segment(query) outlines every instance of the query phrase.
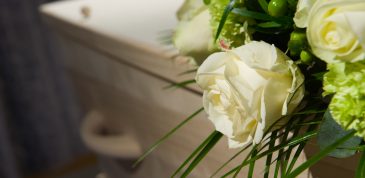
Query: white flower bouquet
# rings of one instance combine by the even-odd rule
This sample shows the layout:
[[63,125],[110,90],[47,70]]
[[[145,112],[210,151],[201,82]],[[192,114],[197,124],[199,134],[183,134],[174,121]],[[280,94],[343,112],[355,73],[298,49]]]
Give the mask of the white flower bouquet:
[[[245,159],[231,171],[221,174],[222,177],[236,177],[244,166],[249,166],[248,177],[253,177],[253,171],[256,160],[266,157],[266,166],[263,177],[279,177],[290,178],[295,177],[326,156],[345,158],[364,151],[365,127],[365,0],[359,0],[203,0],[186,0],[177,13],[179,22],[172,39],[173,43],[183,56],[191,57],[198,66],[195,79],[179,83],[179,88],[195,82],[203,91],[203,108],[195,112],[155,144],[136,162],[138,163],[171,134],[194,117],[198,113],[204,110],[216,129],[182,164],[172,176],[186,177],[213,147],[222,136],[227,137],[229,148],[240,149],[227,163],[245,150],[251,150]],[[299,166],[294,165],[309,139],[315,138],[321,150]],[[356,174],[357,178],[365,178],[365,153],[360,159]],[[224,165],[211,176],[217,176]],[[270,166],[275,166],[274,171],[270,172]]]

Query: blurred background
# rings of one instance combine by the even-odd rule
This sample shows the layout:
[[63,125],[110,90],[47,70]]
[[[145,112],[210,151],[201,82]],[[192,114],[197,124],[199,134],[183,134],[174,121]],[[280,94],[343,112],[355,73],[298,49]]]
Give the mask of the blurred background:
[[[0,6],[0,177],[4,178],[35,177],[59,177],[66,176],[71,172],[76,172],[85,167],[96,165],[95,157],[86,149],[81,140],[79,132],[80,120],[84,114],[80,109],[70,82],[59,64],[63,54],[55,48],[53,37],[42,21],[38,6],[51,0],[0,0]],[[91,170],[88,174],[96,174],[97,170]]]
[[[157,40],[162,30],[172,30],[176,25],[175,13],[183,0],[170,1],[162,0],[155,1],[137,0],[133,1],[111,0],[73,0],[63,1],[41,0],[0,0],[0,178],[106,178],[108,172],[108,178],[130,177],[168,177],[177,166],[212,129],[207,120],[197,120],[198,124],[181,131],[179,136],[172,139],[168,147],[163,147],[156,151],[136,169],[132,169],[131,165],[144,150],[188,115],[201,106],[200,94],[195,89],[170,91],[163,90],[169,83],[188,79],[176,75],[191,68],[172,62],[170,57],[177,54],[161,55],[172,49],[161,49],[161,41]],[[174,140],[189,142],[183,146]],[[212,172],[206,171],[208,166],[202,168],[202,173]],[[157,10],[151,9],[152,5],[161,9]],[[195,136],[186,137],[187,132]],[[143,14],[132,9],[139,9]]]

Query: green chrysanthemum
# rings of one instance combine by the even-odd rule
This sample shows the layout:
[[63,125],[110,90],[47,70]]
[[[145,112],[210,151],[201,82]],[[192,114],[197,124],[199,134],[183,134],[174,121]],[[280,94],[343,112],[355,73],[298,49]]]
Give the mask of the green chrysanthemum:
[[343,128],[347,129],[355,129],[358,136],[365,138],[365,65],[361,63],[336,63],[334,64],[329,64],[329,72],[325,74],[324,79],[324,85],[325,95],[330,94],[334,94],[331,102],[329,108],[333,117]]
[[[240,46],[244,44],[250,40],[250,33],[247,28],[248,22],[247,20],[238,15],[231,13],[230,13],[227,18],[224,26],[221,31],[219,39],[224,41],[228,46],[232,47],[236,47]],[[213,30],[214,34],[216,34],[221,19],[225,9],[227,5],[230,1],[228,0],[212,0],[209,5],[209,10],[212,17],[211,19],[211,23]],[[239,7],[243,7],[243,3],[238,3],[234,6]]]

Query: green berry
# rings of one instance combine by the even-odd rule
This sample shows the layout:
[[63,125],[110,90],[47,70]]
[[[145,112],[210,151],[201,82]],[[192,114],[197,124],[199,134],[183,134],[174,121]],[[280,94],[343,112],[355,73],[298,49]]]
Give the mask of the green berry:
[[301,51],[300,55],[300,59],[303,63],[308,64],[310,64],[313,60],[313,55],[309,52],[304,50],[302,51]]
[[295,31],[291,33],[289,42],[288,43],[288,47],[290,51],[291,56],[296,56],[300,55],[301,51],[306,47],[306,34],[303,32]]
[[288,8],[287,1],[288,0],[271,0],[268,5],[268,11],[271,16],[276,17],[282,16],[285,15],[286,12]]
[[300,41],[305,42],[306,40],[306,34],[304,32],[294,31],[293,31],[290,36],[290,40]]

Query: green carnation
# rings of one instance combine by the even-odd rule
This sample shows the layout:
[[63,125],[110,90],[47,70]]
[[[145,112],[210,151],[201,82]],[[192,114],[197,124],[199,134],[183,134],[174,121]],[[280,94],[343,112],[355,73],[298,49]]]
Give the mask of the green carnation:
[[[230,13],[227,18],[224,26],[221,31],[219,39],[224,41],[228,46],[232,47],[236,47],[240,46],[244,44],[250,40],[250,33],[247,28],[248,22],[246,19],[241,17],[241,16],[231,13]],[[216,34],[218,29],[219,24],[223,14],[226,7],[229,3],[231,1],[227,0],[212,0],[209,5],[209,10],[212,18],[211,19],[211,23],[213,30],[214,34]],[[234,6],[237,7],[243,7],[243,3],[238,3]]]
[[324,85],[325,95],[334,94],[331,102],[329,108],[333,117],[343,128],[347,129],[355,129],[358,136],[365,138],[365,65],[362,63],[337,63],[333,64],[328,64],[329,72],[325,74],[324,79]]

